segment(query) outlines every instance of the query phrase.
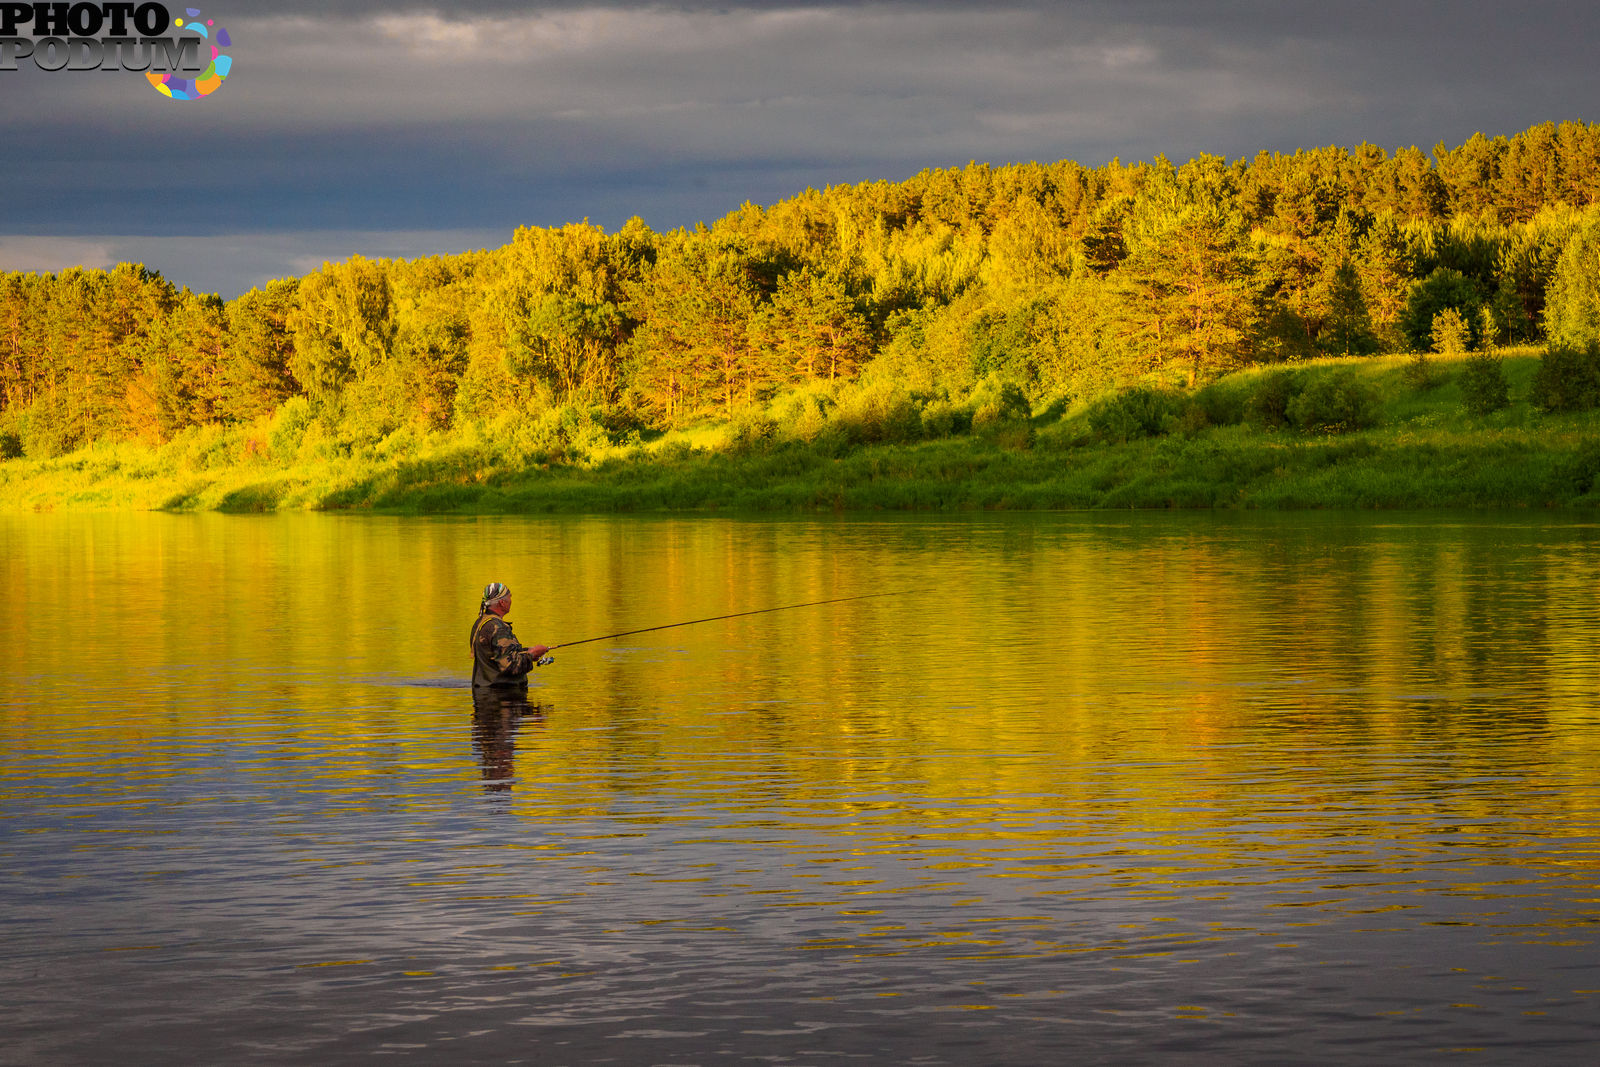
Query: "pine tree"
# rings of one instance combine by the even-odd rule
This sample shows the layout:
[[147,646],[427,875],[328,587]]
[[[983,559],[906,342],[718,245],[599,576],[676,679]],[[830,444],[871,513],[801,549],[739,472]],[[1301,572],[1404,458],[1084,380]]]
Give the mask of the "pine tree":
[[628,313],[641,323],[633,338],[640,380],[649,403],[671,423],[721,407],[723,415],[731,415],[736,398],[748,397],[765,369],[758,367],[749,327],[759,294],[750,276],[749,263],[741,249],[715,245],[707,234],[695,234],[674,247],[664,249],[654,266],[632,287]]
[[1329,299],[1328,315],[1319,342],[1325,352],[1344,355],[1366,355],[1378,350],[1379,345],[1361,289],[1359,277],[1354,265],[1346,259],[1334,272]]
[[1377,216],[1358,244],[1354,263],[1361,282],[1362,294],[1376,332],[1383,344],[1398,346],[1401,338],[1399,323],[1414,280],[1411,248],[1394,212],[1386,212]]
[[849,294],[840,278],[808,268],[785,276],[770,304],[754,317],[752,331],[759,347],[779,357],[770,365],[776,381],[787,383],[853,377],[866,356],[870,342],[868,327],[855,298]]
[[1130,254],[1117,271],[1152,329],[1144,337],[1144,347],[1157,367],[1170,360],[1184,370],[1189,385],[1234,366],[1247,354],[1262,315],[1262,284],[1257,260],[1232,197],[1230,179],[1215,159],[1181,176],[1168,171],[1155,179],[1128,224]]

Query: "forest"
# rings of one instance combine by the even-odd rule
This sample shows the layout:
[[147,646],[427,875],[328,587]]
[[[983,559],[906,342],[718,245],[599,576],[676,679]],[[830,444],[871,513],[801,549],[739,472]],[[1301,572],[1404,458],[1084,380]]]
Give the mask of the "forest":
[[927,170],[909,179],[810,189],[766,208],[748,204],[712,224],[657,233],[635,218],[612,234],[587,223],[517,230],[502,248],[413,260],[348,259],[226,299],[177,287],[144,265],[0,275],[0,459],[43,459],[119,441],[156,447],[207,428],[227,430],[228,462],[288,465],[309,456],[354,456],[460,436],[497,442],[531,466],[583,462],[598,446],[638,446],[685,426],[726,423],[735,438],[815,439],[848,424],[863,441],[945,438],[993,421],[1054,415],[1133,390],[1191,392],[1241,368],[1397,352],[1489,352],[1511,345],[1546,345],[1566,362],[1567,393],[1543,383],[1551,407],[1600,401],[1600,125],[1564,121],[1433,150],[1327,147],[1230,161],[1213,156],[1088,167],[1069,161]]

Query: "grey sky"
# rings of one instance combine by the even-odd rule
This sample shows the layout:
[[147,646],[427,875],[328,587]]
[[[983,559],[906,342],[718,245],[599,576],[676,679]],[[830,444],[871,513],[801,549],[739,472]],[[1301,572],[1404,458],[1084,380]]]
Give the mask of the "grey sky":
[[769,204],[811,185],[907,177],[923,167],[1071,158],[1090,164],[1164,154],[1180,161],[1204,150],[1232,157],[1330,144],[1457,144],[1476,131],[1511,134],[1544,120],[1590,119],[1600,77],[1588,53],[1600,24],[1591,6],[1567,3],[1269,2],[898,3],[538,4],[485,1],[467,6],[234,1],[203,10],[233,33],[234,73],[211,98],[175,104],[128,72],[0,72],[0,122],[8,148],[0,157],[0,267],[30,269],[138,258],[180,283],[227,294],[352,253],[410,255],[498,245],[520,224],[553,225],[587,218],[612,228],[636,213],[658,229],[718,218],[746,200]]

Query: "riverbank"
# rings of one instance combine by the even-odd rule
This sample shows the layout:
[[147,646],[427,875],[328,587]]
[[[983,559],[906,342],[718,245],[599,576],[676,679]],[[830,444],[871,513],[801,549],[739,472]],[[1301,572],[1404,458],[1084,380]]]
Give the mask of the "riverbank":
[[[1226,377],[1200,395],[1161,394],[1167,413],[1130,429],[1091,404],[1029,418],[997,419],[951,436],[923,440],[861,441],[839,431],[801,440],[749,425],[699,427],[650,441],[596,442],[563,455],[518,453],[481,428],[423,439],[407,435],[360,447],[303,449],[289,463],[274,460],[265,427],[203,427],[157,449],[128,444],[89,448],[63,457],[0,463],[0,510],[356,510],[401,513],[472,513],[1147,508],[1507,508],[1588,507],[1600,504],[1600,419],[1595,412],[1542,414],[1527,399],[1539,358],[1523,351],[1504,359],[1510,406],[1481,416],[1466,412],[1460,382],[1463,361],[1437,360],[1432,381],[1418,386],[1406,357],[1320,361],[1295,367],[1255,369]],[[1371,397],[1370,427],[1335,433],[1267,426],[1251,406],[1268,376],[1289,373],[1300,390],[1319,382],[1356,382]]]

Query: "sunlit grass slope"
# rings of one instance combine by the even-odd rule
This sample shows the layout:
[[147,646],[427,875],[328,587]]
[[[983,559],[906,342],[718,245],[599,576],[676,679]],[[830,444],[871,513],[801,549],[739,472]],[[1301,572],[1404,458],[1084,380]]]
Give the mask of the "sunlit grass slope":
[[[1104,401],[1024,418],[999,418],[940,437],[934,428],[876,443],[826,428],[802,438],[745,424],[707,426],[623,445],[599,441],[563,454],[521,452],[493,427],[428,436],[400,434],[365,447],[303,449],[284,461],[262,446],[265,425],[194,430],[157,449],[127,444],[95,447],[47,461],[13,460],[0,465],[0,508],[10,511],[124,509],[263,511],[290,509],[365,509],[405,513],[641,512],[671,510],[785,511],[905,509],[1213,508],[1446,508],[1592,506],[1600,502],[1600,417],[1595,412],[1544,414],[1527,400],[1539,358],[1525,351],[1504,360],[1511,404],[1488,415],[1470,415],[1463,403],[1460,360],[1437,359],[1432,380],[1420,382],[1406,357],[1322,361],[1238,372],[1191,396],[1164,393],[1165,420],[1137,432],[1108,430]],[[1287,373],[1304,389],[1320,381],[1358,382],[1374,399],[1369,427],[1334,433],[1273,426],[1258,414],[1265,377]]]

